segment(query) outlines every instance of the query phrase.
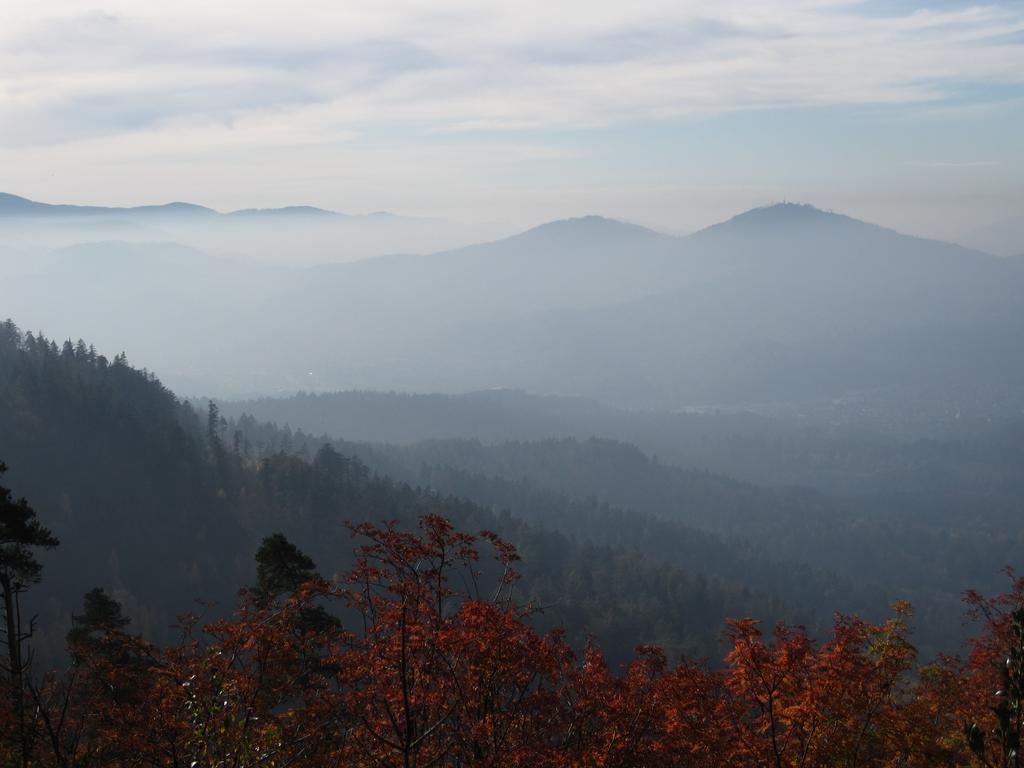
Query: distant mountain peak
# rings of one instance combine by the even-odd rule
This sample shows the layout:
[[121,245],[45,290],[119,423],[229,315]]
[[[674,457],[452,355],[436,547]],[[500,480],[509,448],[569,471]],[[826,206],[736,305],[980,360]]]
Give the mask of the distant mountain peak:
[[204,215],[217,214],[214,210],[203,206],[179,201],[164,204],[140,206],[127,208],[44,203],[8,193],[0,193],[0,216],[44,216],[48,215],[65,216],[80,216],[134,214],[184,214],[188,215],[199,214]]
[[210,208],[196,204],[179,201],[176,201],[164,204],[130,207],[132,208],[103,208],[99,210],[114,212],[121,212],[125,211],[137,213],[148,213],[199,214],[203,215],[216,214],[217,212]]
[[725,223],[738,223],[751,222],[755,223],[776,222],[790,223],[796,221],[823,220],[831,217],[842,218],[848,218],[839,214],[820,209],[811,204],[788,202],[781,202],[755,208],[734,216]]
[[641,236],[668,237],[646,227],[598,215],[581,216],[547,222],[521,233],[518,237],[528,238],[567,237],[620,237]]
[[0,214],[17,214],[36,211],[42,208],[47,208],[46,204],[36,202],[27,198],[8,193],[0,192]]
[[295,205],[276,208],[250,208],[233,211],[227,215],[234,216],[315,216],[334,217],[343,215],[336,212],[312,206],[302,205]]
[[208,207],[192,203],[177,201],[161,204],[124,207],[116,207],[45,203],[8,193],[0,192],[0,216],[13,218],[54,216],[58,217],[115,216],[201,216],[237,219],[274,219],[314,217],[326,220],[408,220],[407,217],[385,211],[377,211],[366,214],[349,214],[307,205],[295,205],[272,208],[245,208],[224,213]]
[[595,214],[590,214],[582,216],[551,221],[541,225],[536,228],[559,227],[602,227],[633,226],[619,220]]
[[754,231],[787,230],[804,226],[824,225],[846,227],[854,226],[867,227],[874,226],[842,214],[820,209],[810,204],[786,202],[781,202],[751,209],[724,221],[705,228],[690,236],[700,239],[705,236],[714,233]]

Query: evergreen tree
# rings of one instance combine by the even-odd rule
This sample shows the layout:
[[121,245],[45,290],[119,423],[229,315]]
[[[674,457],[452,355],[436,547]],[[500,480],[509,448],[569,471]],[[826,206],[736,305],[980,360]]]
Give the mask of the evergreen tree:
[[[33,633],[35,620],[31,618],[26,629],[21,617],[20,596],[30,586],[40,581],[42,569],[33,552],[35,548],[51,549],[59,544],[58,539],[36,519],[35,512],[24,498],[15,500],[10,489],[0,486],[0,589],[2,593],[4,620],[2,632],[6,649],[6,662],[0,668],[6,674],[9,694],[17,723],[23,766],[28,760],[28,737],[25,719],[25,677],[30,660],[25,652],[25,645]],[[8,469],[0,462],[0,476]]]
[[208,404],[207,431],[207,437],[212,451],[218,452],[220,448],[220,438],[219,436],[222,420],[220,416],[218,407],[214,401],[210,400]]
[[[280,532],[264,538],[255,558],[257,563],[257,585],[254,593],[256,604],[264,608],[270,605],[276,598],[293,594],[305,583],[313,581],[322,582],[322,577],[317,573],[314,561],[293,544]],[[337,619],[329,614],[322,605],[305,604],[300,608],[294,619],[296,629],[301,634],[315,633],[338,625]],[[312,648],[304,656],[307,670],[324,669],[323,660]]]
[[74,654],[76,648],[82,648],[98,640],[122,629],[130,623],[130,619],[123,616],[121,603],[110,597],[102,588],[94,588],[85,594],[82,614],[72,615],[72,626],[67,635],[67,641]]
[[279,595],[293,592],[304,583],[319,577],[316,570],[314,561],[293,544],[280,532],[264,538],[255,558],[257,563],[257,584],[255,592],[258,602],[262,604],[268,603]]

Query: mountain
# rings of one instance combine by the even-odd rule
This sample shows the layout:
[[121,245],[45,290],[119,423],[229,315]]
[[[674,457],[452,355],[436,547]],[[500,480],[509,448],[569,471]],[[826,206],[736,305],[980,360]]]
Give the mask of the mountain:
[[346,214],[310,206],[296,205],[279,208],[250,208],[223,213],[198,205],[182,203],[124,208],[47,204],[8,194],[0,194],[0,236],[7,244],[39,253],[58,248],[100,241],[149,242],[173,242],[220,255],[229,255],[281,266],[305,266],[348,261],[394,253],[425,253],[463,246],[505,231],[498,224],[477,225],[427,218],[402,216],[381,211],[365,214]]
[[[597,545],[617,544],[638,549],[651,561],[683,563],[704,574],[759,587],[807,610],[808,620],[821,623],[832,609],[871,614],[898,595],[915,603],[919,643],[950,648],[960,641],[956,625],[948,620],[961,592],[973,584],[994,591],[1005,578],[992,563],[1016,563],[1022,481],[1017,470],[1024,452],[1021,428],[1000,430],[969,440],[902,442],[846,432],[827,440],[807,430],[730,433],[724,424],[716,433],[694,435],[695,454],[709,455],[724,447],[739,468],[745,464],[744,452],[759,452],[763,469],[769,476],[774,455],[804,451],[791,459],[820,484],[834,486],[830,494],[789,486],[775,476],[775,488],[754,486],[708,472],[669,466],[620,441],[555,439],[484,444],[477,440],[432,440],[403,447],[335,440],[338,452],[357,456],[376,472],[455,495]],[[323,439],[287,430],[270,438],[269,450],[312,452]],[[267,444],[265,429],[243,414],[234,423],[251,442]],[[395,419],[402,419],[420,398],[396,399]],[[846,485],[829,481],[829,474],[846,475]],[[701,429],[700,422],[682,422],[680,429]]]
[[665,548],[659,561],[649,561],[637,547],[579,535],[567,500],[549,500],[565,516],[560,530],[460,497],[395,480],[320,442],[298,445],[293,435],[263,424],[227,425],[213,412],[202,418],[148,373],[131,367],[121,354],[111,360],[84,343],[58,345],[41,336],[24,334],[10,320],[0,325],[0,458],[10,467],[3,484],[30,499],[41,520],[61,538],[61,547],[43,556],[45,578],[25,605],[49,629],[32,639],[44,667],[58,658],[65,631],[86,590],[102,585],[123,603],[135,627],[160,642],[175,636],[175,616],[198,609],[211,619],[228,611],[238,590],[255,580],[254,554],[262,537],[281,531],[312,556],[327,575],[348,569],[353,557],[351,536],[344,523],[395,521],[408,529],[424,514],[442,515],[463,531],[493,530],[517,546],[524,557],[519,597],[548,608],[540,623],[564,625],[572,642],[581,648],[590,634],[603,639],[613,662],[628,658],[636,642],[662,642],[671,653],[709,654],[717,650],[724,619],[733,614],[802,620],[805,615],[757,586],[700,574],[671,552],[695,548],[709,537],[682,526],[670,526],[675,547]]
[[[505,388],[589,398],[620,407],[668,411],[694,407],[754,410],[763,413],[812,413],[824,420],[854,418],[913,433],[925,424],[1018,416],[1022,411],[1024,363],[1014,350],[1023,322],[1024,263],[946,243],[916,238],[808,206],[782,204],[752,211],[683,238],[597,216],[553,222],[504,239],[425,255],[396,255],[306,268],[253,266],[247,259],[191,258],[179,272],[161,268],[159,281],[91,255],[76,275],[60,264],[12,278],[8,311],[45,331],[71,333],[64,305],[76,305],[77,326],[106,344],[121,344],[137,360],[189,394],[248,396],[308,390],[367,389],[449,393]],[[228,217],[254,247],[287,255],[324,234],[323,248],[342,242],[348,223],[333,217],[278,214],[250,228],[247,216]],[[118,335],[106,317],[137,317],[128,333]],[[103,286],[104,306],[89,303],[87,286]]]
[[332,217],[346,215],[335,212],[310,206],[286,206],[288,207],[267,209],[257,208],[243,209],[230,212],[226,215],[240,217],[271,216],[323,216]]
[[[823,289],[835,291],[855,281],[868,293],[859,297],[863,319],[881,325],[916,322],[914,310],[940,315],[953,311],[990,313],[986,293],[1007,271],[1002,263],[984,254],[945,243],[914,238],[804,206],[782,205],[753,211],[685,238],[663,235],[644,228],[595,217],[551,223],[504,240],[426,257],[392,257],[323,268],[302,288],[327,294],[370,292],[378,300],[412,301],[425,311],[454,314],[462,323],[510,312],[522,317],[538,311],[608,307],[689,290],[694,296],[681,295],[674,303],[687,303],[712,291],[751,291],[786,304],[791,294],[802,302],[809,292],[819,296],[819,312],[833,310]],[[868,298],[882,300],[905,317],[880,316],[865,306]]]
[[376,220],[405,218],[385,211],[377,211],[366,214],[347,214],[307,205],[293,205],[275,208],[248,208],[225,212],[220,212],[205,206],[184,202],[173,202],[164,204],[126,207],[90,206],[43,203],[8,193],[0,193],[0,218],[13,217],[46,217],[53,218],[76,217],[105,217],[128,218],[159,216],[204,216],[220,218],[255,219],[267,218],[272,220],[282,217],[296,218],[309,217]]
[[[400,754],[402,737],[470,723],[465,741],[444,735],[436,754],[472,764],[495,743],[535,762],[536,743],[554,743],[554,763],[641,765],[714,764],[739,733],[736,764],[762,765],[775,747],[774,712],[784,712],[785,753],[801,755],[806,733],[826,724],[820,753],[855,753],[870,726],[869,747],[930,757],[973,721],[971,709],[956,709],[964,695],[987,707],[1012,642],[992,630],[976,668],[994,674],[977,678],[952,656],[918,668],[913,655],[955,650],[970,630],[956,620],[964,581],[1021,557],[1020,495],[999,515],[984,507],[949,526],[928,514],[858,513],[810,491],[770,491],[703,474],[662,467],[630,446],[602,441],[558,441],[485,447],[468,443],[368,449],[368,462],[322,441],[247,419],[226,424],[212,407],[203,420],[150,375],[79,343],[59,345],[0,322],[0,453],[14,468],[2,480],[30,498],[41,524],[52,527],[63,543],[41,556],[43,580],[18,597],[31,632],[31,746],[53,764],[106,764],[129,752],[161,765],[168,754],[289,757],[308,765],[362,762],[382,740]],[[968,602],[1001,620],[1019,593]],[[317,567],[332,588],[290,595]],[[261,589],[228,618],[238,588],[258,581]],[[505,557],[477,559],[472,531]],[[536,629],[565,628],[544,639],[522,632],[521,621]],[[493,583],[506,586],[516,603],[490,598]],[[59,650],[71,625],[73,663]],[[394,723],[397,741],[381,736],[377,723]],[[954,713],[920,738],[937,711]],[[419,539],[415,521],[426,515],[432,523]],[[400,465],[400,473],[386,477],[379,467]],[[424,709],[423,698],[443,700],[436,709]],[[580,751],[580,729],[594,750]],[[720,676],[715,661],[729,648]],[[618,493],[630,506],[608,503]]]
[[[341,217],[349,215],[310,206],[288,206],[280,208],[251,208],[222,213],[204,206],[182,202],[175,202],[157,205],[122,207],[88,206],[42,203],[7,193],[0,193],[0,217],[16,217],[21,216],[44,217],[91,216],[120,217],[174,215],[185,215],[250,217],[305,216],[318,216]],[[380,214],[368,214],[375,217]]]
[[569,307],[599,306],[628,297],[640,297],[653,291],[676,270],[679,240],[647,229],[599,217],[589,217],[546,224],[506,239],[425,256],[389,256],[347,264],[326,265],[310,271],[292,290],[292,299],[312,322],[331,321],[334,315],[358,307],[363,315],[420,316],[418,324],[469,323],[504,313],[518,313]]
[[999,436],[1008,428],[984,418],[971,419],[966,411],[959,418],[931,424],[925,435],[906,439],[892,433],[892,419],[856,412],[858,427],[836,425],[824,416],[806,412],[801,420],[768,417],[742,411],[668,412],[620,409],[582,398],[531,395],[517,390],[491,390],[457,395],[357,391],[299,394],[289,397],[217,402],[223,414],[236,419],[246,415],[315,435],[325,434],[356,444],[412,445],[457,439],[477,441],[485,445],[514,442],[601,438],[632,444],[666,464],[715,472],[773,488],[799,485],[846,496],[893,488],[894,477],[900,475],[913,487],[937,487],[936,479],[956,476],[955,465],[984,467],[987,476],[1003,474],[1003,464],[993,459],[1000,452],[988,446],[1013,444]]
[[[1011,348],[1024,315],[1018,298],[1024,285],[1022,266],[948,243],[919,239],[809,207],[784,205],[754,211],[682,239],[584,220],[543,228],[497,244],[417,260],[408,283],[396,285],[399,273],[380,260],[333,270],[310,292],[309,317],[330,318],[334,328],[356,327],[341,317],[349,303],[359,306],[361,319],[375,328],[401,327],[403,336],[370,366],[360,367],[357,347],[344,362],[350,385],[437,392],[512,386],[536,392],[587,396],[626,406],[670,409],[693,405],[750,406],[791,401],[808,402],[882,394],[902,398],[922,386],[940,409],[954,402],[954,390],[970,386],[973,370],[986,370],[1003,395],[1011,394],[1024,375]],[[332,310],[324,306],[329,296],[345,298]],[[403,323],[403,312],[412,309],[417,320]]]
[[0,193],[0,216],[56,217],[102,216],[201,215],[217,215],[216,211],[206,207],[188,203],[176,202],[160,205],[151,205],[125,208],[71,205],[63,204],[56,205],[34,201],[7,193]]

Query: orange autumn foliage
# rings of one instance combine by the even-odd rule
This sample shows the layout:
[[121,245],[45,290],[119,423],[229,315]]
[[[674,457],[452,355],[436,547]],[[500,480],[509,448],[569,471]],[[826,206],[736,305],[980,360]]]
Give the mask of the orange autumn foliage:
[[[33,765],[187,768],[206,766],[328,766],[423,768],[446,766],[623,768],[877,766],[1018,766],[1012,744],[1020,732],[1019,684],[1024,581],[1015,578],[1011,593],[991,600],[970,594],[968,602],[986,623],[966,660],[945,657],[919,669],[908,635],[909,606],[896,605],[893,617],[880,625],[838,615],[831,638],[816,643],[801,627],[777,626],[768,637],[753,619],[731,621],[726,632],[731,649],[719,669],[688,660],[673,665],[657,647],[639,647],[633,661],[622,669],[611,669],[595,644],[576,654],[558,632],[538,633],[530,624],[532,609],[514,600],[516,550],[489,533],[472,536],[455,531],[445,519],[427,516],[416,533],[391,524],[354,526],[361,543],[353,571],[334,582],[312,579],[293,594],[267,602],[246,597],[234,618],[202,626],[190,619],[177,646],[160,649],[117,628],[73,649],[71,668],[34,688]],[[0,765],[18,765],[10,737],[0,744]],[[0,724],[12,722],[1,707]],[[485,545],[494,557],[480,557]]]

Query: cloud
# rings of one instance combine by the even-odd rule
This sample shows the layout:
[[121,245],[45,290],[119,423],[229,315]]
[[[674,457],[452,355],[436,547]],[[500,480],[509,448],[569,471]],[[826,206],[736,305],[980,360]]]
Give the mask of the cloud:
[[[114,0],[99,14],[86,2],[55,0],[16,6],[0,34],[0,142],[7,144],[66,142],[178,126],[184,120],[257,127],[267,112],[291,118],[295,133],[330,140],[333,130],[346,135],[368,122],[418,126],[432,130],[505,130],[569,128],[787,106],[939,102],[957,94],[963,81],[1024,84],[1024,8],[1017,4],[938,8],[885,16],[864,12],[870,3],[730,0],[713,4],[683,0],[627,3],[523,0],[515,4],[441,0],[429,3],[383,0],[373,3],[301,2],[264,4],[186,0],[161,5],[139,0]],[[288,139],[288,131],[264,133],[267,140]]]
[[958,0],[614,0],[519,0],[515,5],[475,0],[293,0],[289,3],[189,0],[158,4],[147,0],[0,0],[0,188],[44,199],[117,204],[189,199],[224,208],[306,203],[353,211],[381,208],[454,218],[515,215],[524,223],[596,211],[689,228],[783,194],[815,199],[898,182],[928,191],[940,176],[919,169],[1000,165],[986,173],[962,173],[953,186],[1020,197],[1020,154],[1008,132],[1024,101],[1024,4],[1016,0],[975,4]]

